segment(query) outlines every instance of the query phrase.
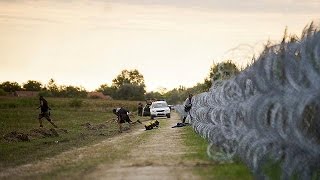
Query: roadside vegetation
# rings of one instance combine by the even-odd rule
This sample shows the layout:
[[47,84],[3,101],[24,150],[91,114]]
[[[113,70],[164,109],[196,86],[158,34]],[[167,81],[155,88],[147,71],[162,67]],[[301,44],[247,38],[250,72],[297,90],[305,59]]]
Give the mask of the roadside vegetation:
[[190,127],[185,127],[185,134],[183,135],[183,139],[185,144],[189,149],[189,153],[185,155],[185,160],[199,161],[197,166],[195,166],[193,170],[195,174],[201,177],[201,179],[244,179],[242,180],[254,179],[251,172],[244,163],[239,160],[235,160],[234,162],[230,163],[222,163],[214,161],[208,156],[207,152],[208,142],[199,135],[194,132],[193,128],[189,126]]

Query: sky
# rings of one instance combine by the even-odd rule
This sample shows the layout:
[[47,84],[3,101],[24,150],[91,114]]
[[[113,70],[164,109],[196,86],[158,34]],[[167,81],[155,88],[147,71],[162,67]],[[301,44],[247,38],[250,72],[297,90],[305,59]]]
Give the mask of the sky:
[[137,69],[144,77],[147,91],[155,91],[165,88],[170,89],[181,86],[190,87],[202,81],[209,75],[210,65],[230,59],[239,67],[243,67],[249,63],[253,54],[258,54],[262,47],[268,40],[275,43],[280,41],[287,26],[289,33],[300,35],[304,27],[312,21],[319,22],[320,14],[320,0],[314,0],[203,0],[55,0],[0,0],[0,82],[9,81],[15,81],[21,84],[31,80],[39,81],[46,85],[52,77],[59,85],[68,85],[81,86],[90,92],[96,89],[102,84],[112,85],[112,80],[124,69]]

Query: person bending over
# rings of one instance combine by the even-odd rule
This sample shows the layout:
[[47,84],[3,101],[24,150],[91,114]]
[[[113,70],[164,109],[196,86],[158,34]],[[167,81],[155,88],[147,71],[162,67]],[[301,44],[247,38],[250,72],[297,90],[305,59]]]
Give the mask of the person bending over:
[[129,116],[129,111],[121,107],[119,108],[113,109],[113,112],[116,116],[117,114],[117,122],[119,127],[119,131],[121,134],[122,130],[122,125],[123,123],[128,122],[131,126],[132,122]]

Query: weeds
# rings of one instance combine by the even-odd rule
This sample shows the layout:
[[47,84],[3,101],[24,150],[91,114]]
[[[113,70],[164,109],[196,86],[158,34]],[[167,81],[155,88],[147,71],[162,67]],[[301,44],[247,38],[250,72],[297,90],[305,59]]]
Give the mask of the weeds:
[[70,107],[76,108],[80,108],[83,104],[83,100],[75,98],[76,99],[73,99],[71,100],[69,106],[70,104]]

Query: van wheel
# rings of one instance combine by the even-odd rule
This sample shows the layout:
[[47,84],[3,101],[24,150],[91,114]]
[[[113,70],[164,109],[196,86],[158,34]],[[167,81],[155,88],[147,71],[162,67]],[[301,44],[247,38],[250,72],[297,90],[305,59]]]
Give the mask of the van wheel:
[[155,117],[154,115],[151,115],[151,116],[152,121]]
[[165,115],[168,117],[166,118],[170,118],[171,117],[170,114]]

